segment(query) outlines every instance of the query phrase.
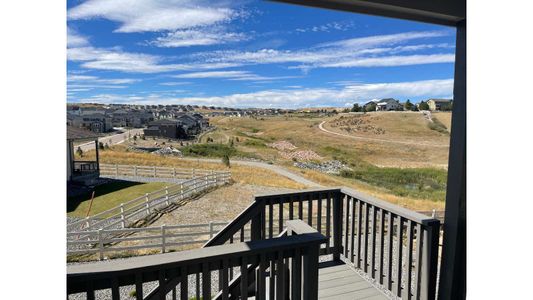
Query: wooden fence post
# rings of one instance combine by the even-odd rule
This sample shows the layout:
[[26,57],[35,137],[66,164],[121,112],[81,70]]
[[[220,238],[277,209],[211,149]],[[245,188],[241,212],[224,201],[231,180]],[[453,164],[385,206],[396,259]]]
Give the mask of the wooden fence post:
[[193,167],[192,172],[192,178],[195,178],[195,170]]
[[88,215],[86,218],[86,229],[88,230],[90,226],[90,218]]
[[213,236],[213,223],[211,220],[209,223],[209,232],[210,240]]
[[98,229],[98,234],[99,252],[99,260],[103,260],[104,259],[103,248],[103,240],[102,229]]
[[176,176],[176,170],[174,166],[173,168],[173,177],[175,180]]
[[168,186],[165,186],[165,202],[167,206],[170,205],[169,201],[169,197]]
[[135,164],[134,169],[134,177],[137,177],[137,167]]
[[157,177],[156,172],[156,166],[153,166],[153,176],[154,178]]
[[115,175],[117,178],[119,173],[118,172],[118,164],[115,164]]
[[150,212],[149,199],[148,193],[146,193],[145,196],[146,196],[145,200],[146,206],[146,211],[149,216]]
[[184,189],[183,191],[184,187],[183,184],[180,184],[180,199],[183,200],[184,198]]
[[166,243],[165,230],[165,225],[164,223],[161,227],[162,243],[162,253],[165,253],[166,248],[165,241]]
[[124,210],[123,203],[120,204],[121,220],[122,228],[125,228],[125,223]]

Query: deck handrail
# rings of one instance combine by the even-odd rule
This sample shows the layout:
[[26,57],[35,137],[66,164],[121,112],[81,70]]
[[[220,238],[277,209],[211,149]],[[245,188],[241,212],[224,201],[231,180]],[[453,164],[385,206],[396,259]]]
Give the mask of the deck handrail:
[[[248,236],[251,240],[276,238],[275,227],[281,233],[285,224],[284,220],[301,219],[327,237],[328,241],[325,247],[320,250],[320,255],[333,254],[334,260],[342,260],[365,273],[370,278],[394,295],[411,299],[434,299],[435,295],[440,221],[439,220],[367,195],[346,187],[316,188],[284,193],[274,193],[257,195],[253,203],[209,241],[203,247],[231,243],[235,240],[245,241],[244,237]],[[249,228],[250,234],[244,234],[245,228]]]
[[[94,299],[95,290],[104,289],[111,289],[113,299],[119,297],[120,286],[135,285],[136,299],[164,299],[166,294],[172,291],[176,295],[176,289],[179,285],[181,299],[189,299],[189,285],[190,275],[196,275],[196,298],[211,299],[214,294],[211,284],[211,271],[219,271],[221,284],[218,293],[222,294],[222,299],[235,299],[241,295],[255,295],[263,300],[267,294],[267,283],[264,275],[269,271],[269,285],[276,285],[276,295],[285,295],[292,291],[292,299],[305,299],[316,300],[318,296],[318,247],[327,240],[323,235],[315,231],[302,234],[281,237],[269,240],[263,240],[208,247],[200,249],[133,258],[125,260],[67,266],[67,294],[86,292],[88,299]],[[229,269],[235,267],[240,268],[241,274],[239,289],[229,290]],[[143,283],[155,280],[159,282],[159,288],[150,293],[147,298],[143,298]],[[257,265],[258,285],[252,284],[248,275],[248,265]],[[290,268],[288,261],[290,257],[291,264],[301,266],[301,268]],[[299,289],[290,289],[289,285],[302,287]],[[198,281],[201,276],[201,294]]]

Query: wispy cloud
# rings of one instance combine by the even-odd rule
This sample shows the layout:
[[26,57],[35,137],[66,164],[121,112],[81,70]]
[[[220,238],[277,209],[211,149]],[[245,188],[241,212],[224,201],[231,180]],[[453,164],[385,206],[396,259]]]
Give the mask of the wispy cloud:
[[73,29],[69,27],[67,27],[67,47],[76,47],[85,46],[89,44],[88,38],[84,36],[79,34],[78,32]]
[[103,79],[96,76],[87,75],[83,75],[69,74],[67,77],[67,81],[70,82],[77,82],[94,83],[115,84],[128,84],[137,82],[141,81],[140,79],[126,78],[107,78]]
[[[222,22],[227,22],[239,14],[231,8],[208,1],[199,0],[195,1],[177,0],[88,0],[70,9],[67,14],[69,20],[92,19],[105,19],[117,22],[120,24],[115,32],[141,32],[185,29],[194,27],[210,25]],[[229,4],[225,2],[221,4]]]
[[[399,45],[416,39],[426,39],[448,35],[448,31],[425,31],[423,32],[411,32],[341,40],[333,42],[319,44],[307,49],[295,50],[262,49],[257,51],[243,51],[233,50],[198,53],[193,55],[198,59],[202,59],[208,62],[245,64],[289,64],[290,68],[308,69],[317,68],[350,67],[371,67],[396,66],[453,62],[454,54],[449,51],[453,46],[444,43],[412,45]],[[397,55],[400,54],[425,50],[431,48],[439,48],[444,49],[449,53]]]
[[359,84],[349,85],[339,89],[321,88],[266,90],[250,93],[233,94],[224,96],[206,97],[184,97],[178,98],[155,94],[145,97],[134,95],[124,95],[102,94],[78,100],[88,102],[113,103],[143,103],[147,104],[160,103],[177,103],[207,105],[218,105],[238,107],[283,107],[287,108],[328,105],[333,106],[343,106],[347,103],[362,102],[377,98],[393,97],[403,99],[418,97],[446,97],[453,93],[453,79],[444,79],[442,80],[430,80],[406,82],[380,83]]
[[230,43],[242,41],[249,39],[245,34],[241,33],[226,32],[222,29],[192,29],[188,30],[180,30],[167,33],[160,37],[159,37],[152,41],[148,41],[147,43],[158,47],[178,47],[201,46]]
[[161,56],[139,53],[135,53],[123,51],[119,48],[99,48],[88,46],[87,47],[69,48],[67,51],[67,58],[72,61],[81,62],[82,67],[91,69],[108,70],[132,73],[155,73],[177,71],[187,71],[201,69],[210,69],[225,68],[238,66],[241,64],[223,62],[213,63],[165,63],[165,59]]
[[315,32],[322,32],[341,31],[345,31],[353,28],[356,26],[351,22],[331,22],[323,24],[314,26],[298,28],[294,31],[298,33]]
[[256,74],[249,71],[210,71],[206,72],[197,72],[187,73],[171,76],[177,78],[199,79],[206,78],[222,78],[230,80],[243,81],[269,81],[278,80],[282,79],[295,78],[295,76],[261,76]]

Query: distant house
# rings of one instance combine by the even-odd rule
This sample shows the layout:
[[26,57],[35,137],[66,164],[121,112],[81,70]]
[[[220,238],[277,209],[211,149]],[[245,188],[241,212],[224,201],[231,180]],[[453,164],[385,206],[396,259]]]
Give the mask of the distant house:
[[188,137],[184,128],[180,121],[176,120],[168,119],[164,119],[158,120],[152,122],[148,124],[148,128],[144,129],[144,135],[147,137],[163,137],[173,139],[179,139]]
[[379,101],[377,100],[371,100],[362,105],[363,111],[369,111],[369,108],[374,105]]
[[430,110],[433,111],[439,111],[446,107],[450,107],[452,102],[452,100],[450,99],[429,99],[427,102],[428,105]]
[[74,127],[86,129],[92,131],[96,133],[101,133],[111,131],[113,127],[112,124],[112,117],[98,113],[93,114],[83,115],[67,115],[67,124]]
[[377,102],[376,105],[376,111],[386,111],[403,110],[403,106],[399,101],[392,98],[385,98],[387,99],[382,99]]

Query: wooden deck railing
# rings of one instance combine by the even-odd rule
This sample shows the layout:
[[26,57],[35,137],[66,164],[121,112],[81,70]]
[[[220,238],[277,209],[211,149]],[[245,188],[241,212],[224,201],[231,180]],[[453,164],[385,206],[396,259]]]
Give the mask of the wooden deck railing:
[[[247,241],[244,237],[249,236],[251,240],[270,239],[276,236],[275,228],[281,232],[285,220],[301,219],[327,237],[328,241],[320,250],[321,255],[333,254],[333,260],[342,260],[365,273],[378,284],[402,299],[434,299],[435,297],[440,221],[424,215],[357,192],[348,188],[336,188],[332,189],[315,189],[283,194],[278,193],[256,196],[253,203],[209,241],[203,247],[207,247],[240,241]],[[244,233],[248,229],[250,234]]]
[[[239,296],[233,292],[236,285],[242,293],[248,291],[248,295],[255,295],[256,299],[278,299],[289,298],[289,290],[293,299],[316,299],[318,255],[332,255],[333,260],[341,260],[366,274],[368,278],[394,295],[406,299],[435,299],[439,230],[440,221],[421,214],[357,192],[347,188],[332,188],[328,189],[314,189],[282,194],[268,194],[255,197],[255,201],[204,245],[203,249],[186,252],[186,256],[195,254],[195,264],[190,266],[193,272],[185,271],[187,275],[200,272],[209,279],[209,271],[219,270],[219,287],[223,294],[215,295],[215,299],[235,299]],[[138,282],[159,279],[160,285],[153,291],[154,295],[165,295],[180,283],[181,267],[168,279],[167,268],[148,258],[138,260],[144,263],[144,267],[136,267],[138,272],[152,269],[152,273]],[[228,263],[209,257],[210,249],[221,249],[238,252],[227,255]],[[84,284],[76,283],[77,288],[69,291],[93,291],[97,285],[96,279],[91,279],[89,284],[84,276]],[[253,257],[242,252],[243,245],[262,245],[264,250]],[[308,272],[299,273],[298,254],[307,255]],[[301,246],[309,236],[314,236],[313,246],[317,253],[306,252]],[[288,241],[296,237],[304,239],[283,250],[278,249],[280,241]],[[210,299],[213,294],[207,284],[202,284],[203,298]],[[263,289],[265,285],[264,276],[268,269],[269,275],[268,298],[264,297]],[[310,276],[301,281],[308,287],[299,289],[299,275]],[[127,261],[123,267],[123,273],[133,272],[132,267]],[[284,237],[288,232],[301,235]],[[130,282],[136,277],[129,273]],[[299,294],[307,289],[309,294]],[[286,261],[288,257],[297,263]],[[183,293],[181,299],[187,299]]]
[[[87,299],[95,299],[95,290],[110,289],[112,299],[120,299],[120,287],[134,285],[136,299],[166,299],[167,294],[171,293],[174,299],[189,300],[191,296],[197,299],[245,299],[250,295],[255,295],[256,299],[273,299],[275,295],[270,292],[276,287],[276,298],[291,294],[291,299],[317,300],[318,296],[318,255],[320,244],[327,240],[323,235],[295,221],[290,231],[293,235],[264,240],[209,247],[195,250],[133,258],[126,260],[67,266],[67,294],[86,293]],[[233,268],[239,268],[240,274],[238,289],[230,289],[232,281],[230,276]],[[158,281],[159,287],[148,294],[143,292],[143,282]],[[218,286],[213,280],[213,271],[219,273]],[[250,273],[249,266],[257,266]]]

